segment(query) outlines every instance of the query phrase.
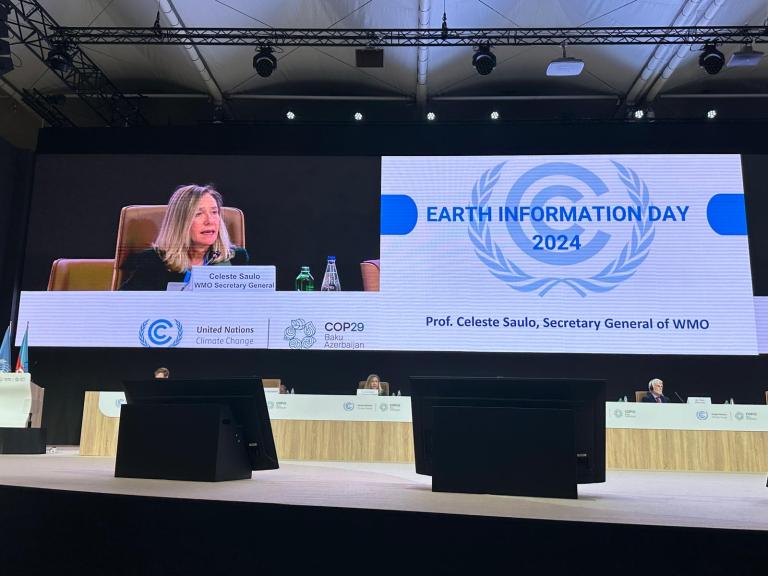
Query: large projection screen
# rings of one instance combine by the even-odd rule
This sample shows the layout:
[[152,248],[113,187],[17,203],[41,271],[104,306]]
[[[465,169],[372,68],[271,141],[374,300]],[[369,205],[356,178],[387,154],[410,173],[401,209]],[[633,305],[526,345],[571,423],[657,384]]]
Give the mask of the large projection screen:
[[[106,156],[44,155],[38,160],[18,324],[29,325],[31,346],[515,352],[752,355],[758,352],[740,155],[730,154],[689,155],[284,157]],[[88,291],[46,289],[55,259],[90,260],[114,258],[121,207],[136,204],[164,205],[177,185],[213,182],[227,205],[243,210],[249,264],[276,267],[276,290],[253,289],[234,267],[215,269],[212,287],[189,283],[188,290]],[[319,292],[327,255],[337,256],[342,291]],[[380,273],[380,291],[363,291],[359,263],[376,259]],[[292,282],[303,265],[309,265],[315,278],[316,292],[295,292]]]

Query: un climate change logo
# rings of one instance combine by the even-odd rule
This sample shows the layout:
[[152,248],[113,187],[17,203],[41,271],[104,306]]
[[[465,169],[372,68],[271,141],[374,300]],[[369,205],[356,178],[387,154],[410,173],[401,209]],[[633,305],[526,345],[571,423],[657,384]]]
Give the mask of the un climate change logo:
[[[563,284],[583,297],[592,292],[608,292],[633,276],[647,256],[655,234],[654,222],[647,218],[650,201],[648,187],[634,171],[612,160],[633,208],[642,216],[634,221],[631,238],[598,273],[579,275],[575,273],[561,275],[549,274],[538,275],[526,272],[520,264],[506,257],[500,246],[494,240],[487,220],[475,219],[470,222],[469,235],[478,256],[493,275],[515,290],[523,292],[537,292],[541,298],[556,286]],[[526,192],[544,178],[563,177],[579,180],[598,198],[610,190],[594,172],[576,164],[564,162],[551,162],[534,167],[521,176],[512,186],[506,199],[506,207],[513,208],[519,206]],[[569,266],[588,261],[604,249],[612,236],[601,229],[577,250],[560,252],[532,250],[533,243],[523,230],[519,220],[506,220],[507,229],[513,241],[526,255],[542,263],[559,267]],[[470,203],[480,210],[487,206],[505,163],[503,162],[483,173],[473,187]],[[531,205],[544,206],[549,200],[560,198],[575,204],[585,197],[578,189],[564,184],[544,186],[532,200]],[[541,235],[579,236],[585,230],[577,223],[565,230],[554,230],[542,221],[534,221],[533,228]]]
[[182,341],[183,335],[183,327],[180,321],[174,319],[173,321],[161,318],[153,321],[149,318],[143,322],[139,330],[139,340],[143,347],[176,347]]
[[317,340],[313,337],[316,333],[316,329],[311,321],[306,323],[304,319],[299,318],[291,321],[291,325],[286,328],[284,332],[284,340],[287,340],[291,349],[307,349],[312,347]]

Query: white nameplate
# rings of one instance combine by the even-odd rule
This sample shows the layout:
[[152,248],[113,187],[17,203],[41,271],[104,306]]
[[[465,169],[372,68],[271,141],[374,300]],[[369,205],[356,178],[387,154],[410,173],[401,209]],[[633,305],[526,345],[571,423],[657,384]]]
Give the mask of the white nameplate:
[[261,292],[268,291],[273,293],[276,289],[276,266],[194,266],[192,270],[190,285],[187,289],[197,292],[205,291],[228,292]]
[[15,428],[25,428],[31,408],[31,396],[30,381],[31,377],[29,373],[1,373],[0,378],[0,427]]
[[379,390],[375,389],[357,389],[357,392],[356,390],[358,396],[365,396],[369,395],[374,396],[378,396],[379,394]]
[[709,397],[688,397],[687,399],[687,403],[690,404],[707,404],[707,405],[711,404],[711,398]]

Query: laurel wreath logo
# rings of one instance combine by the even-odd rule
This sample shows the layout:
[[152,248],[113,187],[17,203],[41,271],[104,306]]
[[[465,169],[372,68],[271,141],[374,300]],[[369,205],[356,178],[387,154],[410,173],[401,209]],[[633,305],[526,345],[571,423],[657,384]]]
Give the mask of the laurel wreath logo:
[[[151,320],[152,319],[146,319],[141,325],[139,331],[139,340],[142,346],[149,348],[158,346],[153,346],[146,340],[146,329]],[[183,327],[180,321],[173,319],[177,330],[177,335],[173,342],[166,347],[168,348],[177,347],[182,341],[184,332]]]
[[[527,273],[510,259],[506,258],[500,247],[494,241],[487,221],[474,220],[470,222],[469,235],[479,259],[487,266],[491,273],[512,288],[522,292],[537,292],[540,297],[545,296],[551,289],[560,284],[565,284],[582,297],[586,297],[588,292],[608,292],[633,276],[637,269],[647,257],[655,235],[654,223],[649,221],[645,217],[635,221],[631,239],[623,248],[617,257],[596,274],[586,278],[570,276],[557,277],[553,276],[536,277]],[[643,215],[647,214],[650,201],[647,185],[640,178],[634,170],[627,168],[618,162],[612,161],[627,192],[630,199]],[[478,181],[474,184],[472,192],[472,205],[482,208],[486,206],[500,177],[501,170],[505,163],[503,162],[483,173]]]
[[317,340],[313,337],[316,333],[316,329],[311,321],[307,322],[302,318],[291,320],[291,325],[284,330],[284,340],[287,340],[291,349],[307,349],[312,347]]

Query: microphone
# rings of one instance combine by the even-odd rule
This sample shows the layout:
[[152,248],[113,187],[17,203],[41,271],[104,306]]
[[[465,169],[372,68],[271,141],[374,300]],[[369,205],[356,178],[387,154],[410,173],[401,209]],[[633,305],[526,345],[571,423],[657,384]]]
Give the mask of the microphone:
[[673,392],[680,402],[681,403],[686,403],[679,394],[675,391],[673,391]]
[[209,262],[217,258],[221,255],[221,251],[214,251],[210,253],[210,258],[206,253],[204,260],[203,265],[208,265]]

